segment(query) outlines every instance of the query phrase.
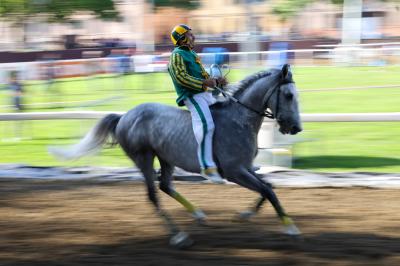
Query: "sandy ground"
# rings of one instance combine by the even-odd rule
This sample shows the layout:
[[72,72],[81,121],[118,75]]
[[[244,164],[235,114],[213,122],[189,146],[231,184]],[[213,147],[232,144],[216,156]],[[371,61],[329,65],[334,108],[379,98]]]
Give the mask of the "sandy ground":
[[389,265],[400,266],[400,190],[360,188],[320,188],[316,189],[298,188],[277,188],[276,191],[284,207],[293,218],[303,233],[302,239],[293,239],[280,233],[280,225],[271,206],[267,203],[258,216],[245,223],[232,219],[238,211],[244,210],[254,202],[258,195],[239,186],[187,183],[176,183],[179,191],[208,214],[208,226],[197,225],[178,203],[163,194],[159,194],[163,206],[183,229],[190,234],[195,243],[189,250],[176,250],[168,246],[168,234],[147,199],[143,183],[128,181],[110,182],[88,181],[51,181],[0,179],[0,265],[203,265]]

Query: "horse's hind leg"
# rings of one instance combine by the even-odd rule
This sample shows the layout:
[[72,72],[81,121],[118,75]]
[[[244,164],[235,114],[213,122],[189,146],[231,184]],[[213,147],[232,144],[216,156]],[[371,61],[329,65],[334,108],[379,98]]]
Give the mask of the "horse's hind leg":
[[265,202],[266,198],[267,197],[261,196],[251,208],[245,211],[239,213],[239,218],[242,220],[248,220],[252,217],[257,214]]
[[271,203],[282,222],[284,226],[284,233],[291,235],[297,235],[301,234],[297,227],[295,225],[291,218],[286,214],[271,186],[265,182],[261,180],[256,176],[246,169],[242,168],[240,171],[240,176],[232,180],[242,186],[255,191],[260,192],[261,196],[256,207],[260,208],[267,198]]
[[139,169],[140,169],[144,176],[148,192],[148,197],[154,206],[158,215],[164,220],[166,225],[172,236],[170,240],[170,244],[175,247],[180,248],[184,248],[190,246],[193,242],[185,232],[179,230],[177,226],[166,212],[161,208],[157,195],[156,187],[154,182],[155,172],[154,167],[153,169],[154,153],[151,151],[145,151],[136,154],[131,157],[134,161]]
[[197,208],[189,201],[179,193],[175,189],[172,183],[172,176],[174,167],[162,159],[160,157],[159,159],[161,167],[160,185],[160,189],[167,194],[173,198],[186,208],[187,211],[191,213],[194,218],[198,223],[202,224],[205,222],[206,216],[201,210]]

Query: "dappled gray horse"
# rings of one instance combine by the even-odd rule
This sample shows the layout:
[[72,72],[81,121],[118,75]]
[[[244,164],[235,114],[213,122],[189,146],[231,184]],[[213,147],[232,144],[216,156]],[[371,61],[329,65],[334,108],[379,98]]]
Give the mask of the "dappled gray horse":
[[[257,213],[266,199],[271,203],[283,224],[285,233],[294,235],[301,234],[282,207],[270,184],[266,182],[254,172],[253,161],[257,152],[257,135],[265,116],[276,119],[279,125],[279,130],[284,134],[295,134],[301,131],[301,125],[299,113],[296,89],[289,66],[285,65],[282,69],[256,73],[229,87],[230,99],[216,103],[211,108],[215,122],[214,145],[214,157],[217,164],[219,173],[225,178],[242,186],[260,193],[261,197],[251,209],[241,214],[241,218],[248,218]],[[183,247],[191,244],[190,238],[178,228],[167,213],[161,209],[158,201],[154,179],[156,174],[152,164],[156,156],[161,165],[160,189],[178,201],[199,221],[204,221],[206,217],[202,211],[193,205],[175,190],[171,182],[174,165],[187,171],[199,173],[200,167],[196,153],[196,141],[192,130],[190,113],[185,110],[157,103],[146,103],[133,108],[124,115],[110,114],[104,117],[79,143],[68,148],[51,148],[51,152],[56,155],[71,159],[79,157],[99,149],[107,140],[110,135],[123,149],[128,156],[133,160],[144,176],[148,191],[148,197],[155,207],[157,212],[165,221],[172,236],[169,243],[178,247]]]

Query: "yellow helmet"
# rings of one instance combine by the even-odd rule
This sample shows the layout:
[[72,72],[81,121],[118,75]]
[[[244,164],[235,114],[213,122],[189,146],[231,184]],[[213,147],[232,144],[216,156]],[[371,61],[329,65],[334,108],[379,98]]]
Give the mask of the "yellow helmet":
[[183,38],[185,33],[191,29],[190,27],[184,24],[178,24],[180,25],[175,26],[172,31],[170,36],[172,41],[174,45],[177,45],[178,41]]

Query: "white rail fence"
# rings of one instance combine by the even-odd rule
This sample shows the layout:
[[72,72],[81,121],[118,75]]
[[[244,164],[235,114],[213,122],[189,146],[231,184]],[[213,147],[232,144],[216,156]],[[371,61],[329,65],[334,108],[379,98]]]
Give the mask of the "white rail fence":
[[[301,118],[303,122],[393,122],[400,121],[400,112],[391,112],[389,113],[349,113],[309,114],[301,114]],[[74,119],[78,120],[85,119],[99,119],[110,113],[123,114],[125,112],[101,111],[66,111],[64,112],[38,112],[16,113],[0,113],[0,121],[30,120],[51,120]]]
[[[292,167],[292,145],[297,142],[302,142],[306,140],[299,139],[293,136],[285,136],[279,133],[275,125],[275,121],[271,120],[266,120],[263,124],[258,136],[258,154],[254,162],[260,166],[269,166]],[[42,112],[20,113],[0,113],[0,121],[44,120],[62,120],[66,119],[73,120],[100,119],[110,113],[124,114],[124,112],[96,111],[68,111],[64,112]],[[400,112],[393,112],[391,113],[341,113],[319,114],[301,114],[301,118],[303,122],[400,122]]]

